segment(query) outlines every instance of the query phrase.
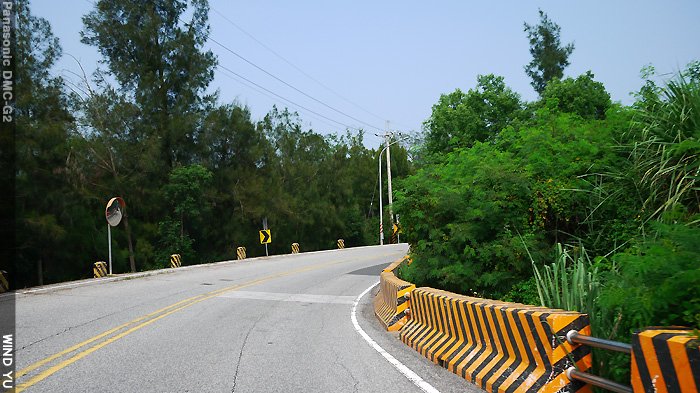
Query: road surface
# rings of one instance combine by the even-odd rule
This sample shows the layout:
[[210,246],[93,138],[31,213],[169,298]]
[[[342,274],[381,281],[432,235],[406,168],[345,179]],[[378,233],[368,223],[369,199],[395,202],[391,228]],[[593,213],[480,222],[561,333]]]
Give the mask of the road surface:
[[477,388],[424,358],[384,330],[374,316],[371,301],[378,288],[374,286],[355,306],[357,328],[352,321],[353,304],[364,291],[377,282],[380,270],[406,253],[407,245],[390,245],[251,259],[176,269],[164,273],[124,280],[99,280],[42,288],[17,295],[17,369],[20,374],[18,391],[37,392],[421,392],[420,388],[403,374],[360,334],[358,328],[404,367],[412,371],[439,392],[481,392]]

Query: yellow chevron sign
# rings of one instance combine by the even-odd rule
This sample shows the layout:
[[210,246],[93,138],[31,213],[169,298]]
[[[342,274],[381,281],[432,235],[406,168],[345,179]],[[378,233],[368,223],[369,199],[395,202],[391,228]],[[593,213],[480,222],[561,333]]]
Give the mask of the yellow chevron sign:
[[271,230],[269,229],[264,229],[266,230],[261,230],[259,231],[260,237],[260,243],[263,244],[267,244],[271,243]]

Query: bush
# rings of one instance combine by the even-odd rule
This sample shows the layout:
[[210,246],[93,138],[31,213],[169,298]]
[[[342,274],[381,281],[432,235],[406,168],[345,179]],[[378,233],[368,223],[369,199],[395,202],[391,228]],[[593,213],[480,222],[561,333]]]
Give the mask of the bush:
[[515,233],[521,233],[533,250],[539,250],[539,238],[529,232],[527,211],[531,197],[528,185],[528,174],[509,153],[498,151],[493,145],[478,143],[469,149],[459,149],[438,158],[435,164],[428,166],[401,182],[395,201],[396,210],[400,213],[407,240],[411,244],[415,261],[406,272],[406,277],[421,285],[428,285],[467,294],[477,294],[488,297],[499,297],[509,291],[513,284],[530,276],[530,262]]

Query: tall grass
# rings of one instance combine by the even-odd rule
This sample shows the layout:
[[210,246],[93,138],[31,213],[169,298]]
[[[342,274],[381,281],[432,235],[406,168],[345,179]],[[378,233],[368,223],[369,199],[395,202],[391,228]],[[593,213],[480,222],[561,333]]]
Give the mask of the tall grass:
[[[618,328],[621,320],[621,313],[616,315],[600,305],[599,297],[603,290],[605,280],[596,263],[591,260],[586,250],[582,245],[576,246],[564,246],[557,242],[555,261],[539,269],[536,264],[532,262],[539,297],[542,306],[580,312],[588,314],[592,333],[596,337],[611,339],[617,339]],[[607,378],[612,378],[621,383],[627,383],[629,372],[629,358],[625,355],[593,348],[593,354],[594,360],[593,373]],[[613,273],[616,269],[614,264],[609,268]]]
[[[663,89],[659,89],[658,94],[645,101],[637,115],[631,131],[636,134],[633,142],[629,145],[630,157],[635,165],[637,173],[641,176],[640,183],[646,192],[643,209],[648,213],[646,220],[661,220],[667,213],[679,210],[686,219],[700,212],[700,75],[681,73],[673,80],[669,81]],[[698,224],[700,220],[696,218],[689,225]],[[700,64],[695,66],[700,69]]]
[[596,315],[596,301],[601,289],[601,281],[597,267],[592,262],[583,246],[565,247],[557,242],[556,247],[556,259],[552,264],[543,266],[542,272],[533,261],[533,265],[539,298],[542,306],[586,313],[592,318]]

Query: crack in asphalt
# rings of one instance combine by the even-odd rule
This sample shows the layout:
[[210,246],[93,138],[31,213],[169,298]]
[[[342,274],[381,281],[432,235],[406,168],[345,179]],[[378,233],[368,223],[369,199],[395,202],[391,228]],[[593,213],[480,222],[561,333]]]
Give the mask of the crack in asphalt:
[[238,359],[233,379],[233,385],[231,391],[231,393],[235,393],[236,386],[237,382],[237,378],[239,371],[240,366],[243,353],[249,336],[253,329],[256,325],[258,321],[263,317],[261,316],[251,327],[247,332],[240,350]]
[[339,361],[339,353],[335,351],[333,351],[335,358],[333,363],[343,369],[349,375],[353,382],[353,392],[355,393],[359,392],[359,381],[348,367],[344,364]]

